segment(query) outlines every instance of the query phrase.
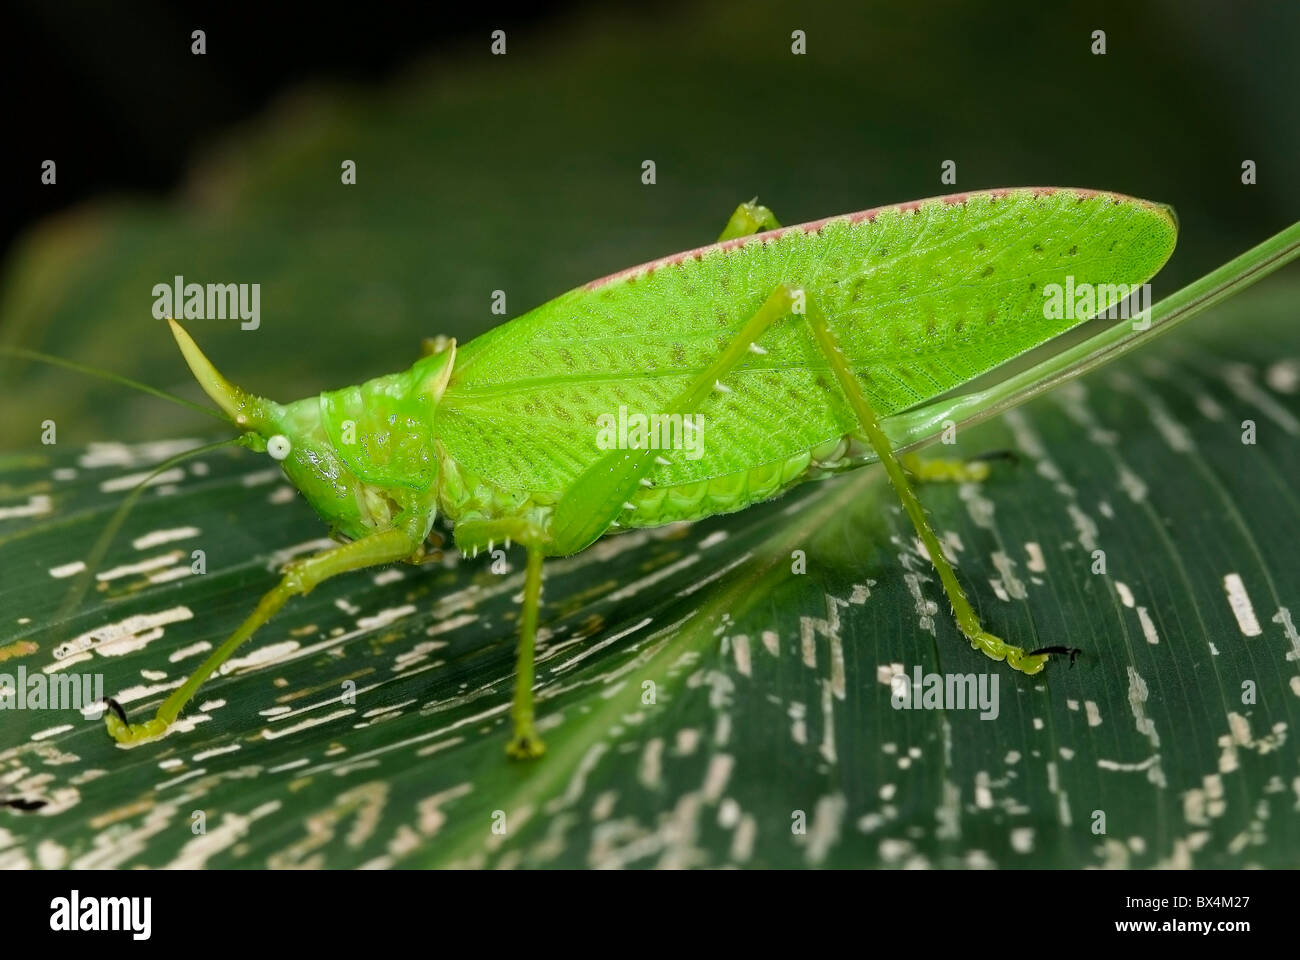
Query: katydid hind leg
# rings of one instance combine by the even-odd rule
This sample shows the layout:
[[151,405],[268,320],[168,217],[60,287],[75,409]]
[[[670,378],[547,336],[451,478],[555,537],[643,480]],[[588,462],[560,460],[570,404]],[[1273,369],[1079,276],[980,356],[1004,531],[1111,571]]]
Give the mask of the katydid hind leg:
[[212,653],[187,681],[164,701],[153,718],[142,723],[129,723],[120,705],[110,699],[105,717],[107,730],[119,743],[131,743],[164,734],[201,685],[258,629],[268,621],[292,596],[305,594],[325,580],[343,573],[399,561],[413,556],[419,551],[420,541],[405,528],[395,527],[373,533],[361,539],[323,551],[287,567],[279,584],[263,596],[255,610],[225,642]]
[[[996,660],[1006,660],[1011,667],[1033,675],[1042,669],[1052,648],[1029,653],[984,630],[950,564],[899,459],[843,355],[816,300],[805,290],[784,284],[772,292],[758,310],[712,364],[676,400],[669,412],[686,414],[696,411],[743,359],[772,324],[788,316],[802,317],[809,326],[814,342],[826,358],[864,433],[886,470],[891,483],[938,573],[959,628],[975,648]],[[580,551],[604,533],[653,467],[652,451],[612,451],[591,465],[558,503],[549,530],[557,553],[567,554]]]
[[1042,670],[1049,655],[1059,652],[1068,652],[1071,648],[1046,647],[1029,653],[984,630],[950,564],[900,461],[836,341],[824,314],[811,294],[805,291],[803,296],[797,298],[802,313],[818,346],[830,365],[859,422],[860,427],[886,471],[890,481],[929,556],[951,605],[957,625],[973,646],[994,660],[1006,660],[1010,666],[1030,675]]
[[757,203],[757,198],[739,205],[732,214],[717,241],[721,242],[751,235],[768,230],[779,228],[780,224],[770,209]]

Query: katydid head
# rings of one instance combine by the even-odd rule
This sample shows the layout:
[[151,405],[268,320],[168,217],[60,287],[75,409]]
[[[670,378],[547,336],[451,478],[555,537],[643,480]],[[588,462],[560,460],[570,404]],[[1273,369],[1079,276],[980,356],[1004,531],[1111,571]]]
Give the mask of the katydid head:
[[455,341],[447,341],[406,371],[281,405],[232,385],[216,369],[179,324],[171,320],[172,331],[189,366],[202,388],[242,432],[238,443],[279,462],[289,480],[329,525],[352,539],[368,531],[388,526],[399,514],[431,499],[437,476],[437,459],[432,434],[433,413],[450,377],[455,355]]

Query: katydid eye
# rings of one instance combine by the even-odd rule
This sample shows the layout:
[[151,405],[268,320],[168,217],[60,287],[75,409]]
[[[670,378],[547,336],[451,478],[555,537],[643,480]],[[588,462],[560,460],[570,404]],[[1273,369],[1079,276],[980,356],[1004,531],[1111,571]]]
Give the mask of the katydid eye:
[[291,451],[291,444],[286,436],[278,434],[271,437],[267,440],[266,447],[267,452],[275,461],[282,461],[288,457]]

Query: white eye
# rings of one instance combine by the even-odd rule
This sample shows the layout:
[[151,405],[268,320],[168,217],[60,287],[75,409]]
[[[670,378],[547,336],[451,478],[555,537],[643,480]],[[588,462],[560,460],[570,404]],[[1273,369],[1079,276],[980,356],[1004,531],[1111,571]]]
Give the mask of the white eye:
[[268,439],[266,445],[267,452],[275,461],[282,461],[288,457],[291,451],[291,444],[287,437],[277,434]]

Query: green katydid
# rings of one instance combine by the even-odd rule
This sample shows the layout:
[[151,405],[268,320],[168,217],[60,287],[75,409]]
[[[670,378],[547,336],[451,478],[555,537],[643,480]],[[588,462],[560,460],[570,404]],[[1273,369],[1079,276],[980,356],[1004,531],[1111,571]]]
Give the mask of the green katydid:
[[[989,416],[1125,352],[1300,253],[1299,223],[1157,305],[1145,324],[1122,323],[1008,376],[988,373],[1102,311],[1155,274],[1172,253],[1178,228],[1169,207],[1092,189],[1016,188],[929,199],[784,228],[756,201],[738,206],[718,243],[635,267],[571,291],[459,347],[451,340],[426,341],[425,355],[405,371],[283,405],[230,385],[175,320],[171,329],[196,379],[241,433],[238,443],[270,454],[343,543],[290,565],[245,621],[145,723],[131,724],[115,703],[104,719],[117,741],[136,741],[165,733],[202,683],[289,599],[338,574],[400,561],[420,562],[439,514],[452,525],[456,548],[467,554],[515,542],[527,550],[509,754],[534,758],[544,750],[533,723],[534,661],[544,558],[576,554],[606,534],[739,510],[802,483],[879,460],[930,557],[962,633],[976,649],[1027,674],[1036,673],[1066,645],[1026,651],[983,629],[914,493],[901,453],[935,439],[946,422],[965,424]],[[693,449],[671,449],[644,434],[604,450],[601,425],[625,411],[696,427]],[[1060,316],[1044,308],[1047,287],[1067,284],[1099,291],[1083,314]]]

